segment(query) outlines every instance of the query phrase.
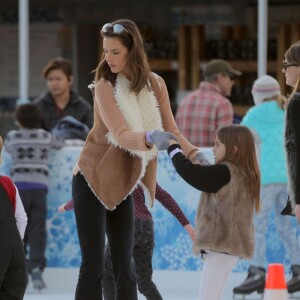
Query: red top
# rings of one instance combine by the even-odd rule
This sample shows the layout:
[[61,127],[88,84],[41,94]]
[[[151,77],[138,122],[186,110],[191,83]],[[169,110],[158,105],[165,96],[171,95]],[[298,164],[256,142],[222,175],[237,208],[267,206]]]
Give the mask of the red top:
[[16,189],[12,181],[9,177],[5,176],[1,176],[0,179],[0,183],[4,188],[8,194],[11,201],[13,205],[13,208],[15,214],[16,206]]

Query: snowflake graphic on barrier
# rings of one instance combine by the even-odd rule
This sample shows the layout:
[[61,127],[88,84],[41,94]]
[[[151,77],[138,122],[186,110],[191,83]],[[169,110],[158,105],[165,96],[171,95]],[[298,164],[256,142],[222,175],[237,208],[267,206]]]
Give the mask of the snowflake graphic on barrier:
[[176,180],[179,176],[176,171],[171,161],[171,160],[167,154],[168,153],[160,153],[159,157],[158,155],[158,159],[159,167],[163,169],[164,169],[169,176],[172,181],[176,181]]
[[163,257],[167,263],[167,269],[172,270],[178,270],[182,271],[191,270],[198,270],[202,265],[200,257],[193,255],[192,250],[192,244],[189,236],[183,233],[180,233],[173,244],[169,244],[161,247],[160,253]]

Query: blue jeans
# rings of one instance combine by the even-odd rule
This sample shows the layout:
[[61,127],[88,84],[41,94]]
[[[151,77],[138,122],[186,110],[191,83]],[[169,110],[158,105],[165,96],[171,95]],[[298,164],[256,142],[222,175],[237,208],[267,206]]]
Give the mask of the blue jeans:
[[258,266],[265,267],[266,257],[266,234],[270,215],[273,209],[275,210],[275,217],[276,229],[285,247],[286,252],[292,264],[300,264],[299,248],[296,228],[292,226],[293,217],[289,216],[282,216],[281,211],[285,205],[288,196],[287,185],[285,184],[272,184],[268,185],[262,185],[260,195],[262,202],[262,207],[260,213],[254,217],[255,231],[255,252],[251,264]]
[[79,173],[73,177],[72,186],[72,190],[78,237],[82,255],[82,259],[75,296],[75,300],[102,300],[102,289],[101,282],[103,274],[104,266],[105,232],[107,234],[108,242],[110,246],[113,266],[116,283],[116,300],[137,300],[137,293],[135,273],[131,265],[133,247],[134,229],[134,214],[132,197],[128,196],[115,210],[111,211],[106,210],[105,208],[92,192],[83,176]]

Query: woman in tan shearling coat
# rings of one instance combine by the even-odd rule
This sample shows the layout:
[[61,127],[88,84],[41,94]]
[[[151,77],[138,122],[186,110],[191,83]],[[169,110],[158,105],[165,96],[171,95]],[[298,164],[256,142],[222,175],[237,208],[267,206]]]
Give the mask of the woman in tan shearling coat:
[[101,34],[103,41],[103,56],[96,70],[94,96],[94,125],[89,134],[74,170],[72,189],[78,234],[82,255],[82,260],[75,299],[86,300],[102,299],[101,280],[103,273],[105,238],[105,233],[110,247],[116,286],[116,300],[137,300],[137,294],[135,276],[131,266],[133,242],[134,222],[133,204],[131,194],[138,184],[142,185],[147,195],[151,206],[154,199],[156,185],[157,151],[161,148],[165,137],[171,136],[179,141],[186,155],[190,158],[201,158],[201,153],[179,133],[172,115],[166,86],[162,78],[151,72],[144,49],[141,35],[135,23],[129,20],[119,20],[112,23],[107,23],[102,27]]
[[259,211],[260,207],[259,193],[260,189],[260,176],[256,156],[253,135],[247,127],[239,125],[227,125],[217,130],[215,141],[214,152],[216,165],[204,166],[193,164],[185,158],[180,147],[176,142],[170,141],[172,145],[168,148],[168,152],[177,171],[184,180],[202,192],[196,216],[196,237],[193,247],[194,254],[201,254],[204,262],[201,274],[199,292],[197,300],[220,300],[227,279],[239,258],[249,259],[253,256],[254,248],[254,233],[253,218],[254,210]]

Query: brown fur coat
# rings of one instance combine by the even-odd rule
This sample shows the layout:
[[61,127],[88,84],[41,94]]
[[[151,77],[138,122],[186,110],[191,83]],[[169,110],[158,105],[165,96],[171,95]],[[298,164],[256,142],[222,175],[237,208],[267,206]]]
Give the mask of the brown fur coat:
[[[102,79],[97,82],[95,87],[94,106],[94,125],[87,137],[85,144],[80,154],[78,165],[80,170],[84,176],[90,187],[99,200],[107,209],[112,210],[125,199],[136,188],[138,184],[142,184],[147,195],[153,204],[156,187],[156,178],[157,162],[156,153],[152,151],[147,146],[145,142],[145,132],[151,128],[155,129],[160,127],[149,119],[153,117],[153,109],[149,109],[147,118],[139,122],[138,131],[133,131],[129,126],[135,123],[134,117],[141,119],[141,113],[135,104],[133,111],[126,111],[120,108],[120,100],[116,98],[124,96],[123,101],[135,99],[127,99],[126,93],[117,93],[118,88],[113,87],[108,81]],[[154,76],[157,83],[158,92],[144,92],[146,98],[153,98],[156,94],[157,108],[160,114],[163,129],[176,135],[186,156],[198,149],[187,141],[179,131],[172,114],[167,89],[164,80],[156,74]],[[122,87],[121,91],[127,88]],[[131,122],[127,121],[131,118]]]
[[228,166],[231,175],[231,179],[229,183],[221,188],[217,193],[210,193],[202,192],[201,197],[196,216],[196,240],[194,241],[193,250],[195,254],[199,254],[201,250],[208,250],[225,253],[242,258],[249,259],[253,256],[254,250],[254,228],[253,223],[254,205],[254,201],[247,191],[246,186],[246,180],[242,174],[240,168],[228,163],[223,163]]

